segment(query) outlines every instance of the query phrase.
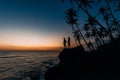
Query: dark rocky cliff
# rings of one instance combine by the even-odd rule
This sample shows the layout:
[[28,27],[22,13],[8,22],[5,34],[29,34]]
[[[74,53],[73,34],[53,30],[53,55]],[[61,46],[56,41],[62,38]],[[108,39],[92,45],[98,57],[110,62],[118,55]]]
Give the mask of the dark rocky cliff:
[[85,52],[82,46],[74,47],[76,48],[67,49],[63,49],[60,53],[58,57],[60,60],[60,61],[58,65],[51,68],[47,70],[46,74],[45,75],[45,80],[120,80],[120,41],[119,39],[103,46],[97,47],[99,48],[95,51],[87,52]]

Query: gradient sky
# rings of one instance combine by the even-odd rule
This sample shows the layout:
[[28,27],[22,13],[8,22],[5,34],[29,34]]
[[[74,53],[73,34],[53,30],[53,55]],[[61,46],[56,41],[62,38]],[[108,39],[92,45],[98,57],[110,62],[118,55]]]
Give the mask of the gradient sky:
[[70,30],[72,30],[68,27],[66,27],[67,25],[64,21],[64,12],[66,9],[64,8],[67,8],[66,4],[62,4],[60,0],[52,0],[52,3],[51,0],[0,0],[0,46],[15,46],[32,47],[58,47],[62,46],[62,41],[64,36],[65,37],[71,35]]
[[[17,47],[18,50],[18,47],[23,49],[25,47],[32,49],[31,47],[36,48],[36,47],[40,47],[42,50],[42,47],[62,47],[63,45],[63,37],[66,37],[70,36],[72,37],[71,29],[70,26],[65,23],[64,18],[65,14],[64,13],[71,5],[68,0],[65,1],[65,3],[62,3],[61,0],[0,0],[0,47],[1,49],[5,48],[9,49]],[[78,12],[81,14],[80,19],[80,27],[84,22],[86,17],[87,17],[82,11]],[[95,13],[97,9],[96,7],[93,11],[90,12]]]

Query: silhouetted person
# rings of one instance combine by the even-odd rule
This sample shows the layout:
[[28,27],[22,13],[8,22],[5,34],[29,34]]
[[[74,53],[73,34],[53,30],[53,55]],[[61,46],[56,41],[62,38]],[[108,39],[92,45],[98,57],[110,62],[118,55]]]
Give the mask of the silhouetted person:
[[67,48],[66,44],[67,42],[65,38],[64,37],[63,42],[64,48]]
[[70,37],[68,37],[68,48],[72,47],[71,46]]

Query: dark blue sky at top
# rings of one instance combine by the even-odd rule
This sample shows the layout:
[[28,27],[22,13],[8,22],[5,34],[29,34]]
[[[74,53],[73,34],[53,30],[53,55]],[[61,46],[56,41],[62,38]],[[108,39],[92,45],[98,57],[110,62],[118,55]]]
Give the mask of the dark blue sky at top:
[[[64,21],[64,15],[65,17],[64,11],[68,8],[69,8],[71,4],[69,4],[69,0],[66,0],[65,3],[62,3],[61,0],[0,0],[0,21],[1,25],[7,24],[20,25],[28,25],[29,27],[30,29],[30,27],[38,29],[36,28],[42,28],[46,30],[47,29],[49,30],[50,29],[54,30],[58,29],[58,30],[62,29],[64,30],[64,28],[61,28],[65,26],[66,26]],[[85,21],[86,16],[82,11],[78,11],[80,12],[80,23],[84,23],[82,22]],[[92,8],[91,13],[93,14],[95,13],[96,15],[96,8],[97,10],[99,6],[94,9],[94,11]],[[13,26],[13,27],[17,27],[17,26]],[[19,26],[19,27],[23,27],[21,26]],[[7,27],[9,27],[8,25]]]
[[[64,21],[64,11],[65,9],[64,4],[62,4],[60,0],[4,0],[0,1],[0,23],[2,28],[2,25],[10,25],[15,28],[18,27],[25,28],[26,26],[27,30],[29,28],[38,29],[42,29],[46,31],[49,30],[53,30],[53,31],[62,29],[62,28]],[[11,26],[6,26],[6,28],[10,27]]]

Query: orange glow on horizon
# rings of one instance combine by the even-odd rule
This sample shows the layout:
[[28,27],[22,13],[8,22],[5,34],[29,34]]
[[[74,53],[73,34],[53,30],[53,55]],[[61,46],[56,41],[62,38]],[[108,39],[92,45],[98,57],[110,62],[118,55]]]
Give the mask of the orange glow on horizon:
[[47,50],[57,50],[55,51],[60,50],[63,48],[61,46],[51,47],[46,47],[48,46],[44,47],[46,46],[42,47],[43,46],[39,47],[29,47],[21,46],[17,46],[5,45],[1,45],[0,48],[0,50],[42,50],[40,51],[44,50],[42,51]]
[[[62,44],[60,40],[61,40],[59,37],[59,36],[52,34],[45,33],[41,31],[41,32],[38,33],[34,31],[26,31],[22,30],[24,31],[14,30],[9,30],[7,31],[1,31],[0,34],[0,50],[50,50],[61,49],[59,48],[63,45]],[[4,34],[6,35],[1,35]]]
[[[59,50],[63,49],[63,35],[66,38],[67,41],[68,39],[67,40],[68,35],[64,35],[65,34],[61,35],[59,32],[58,34],[50,33],[42,31],[39,31],[39,32],[32,30],[34,31],[25,30],[21,29],[23,30],[18,29],[20,30],[12,29],[13,30],[10,29],[6,30],[1,30],[0,33],[0,50]],[[73,37],[71,37],[71,47],[75,47],[76,45],[74,41]]]

